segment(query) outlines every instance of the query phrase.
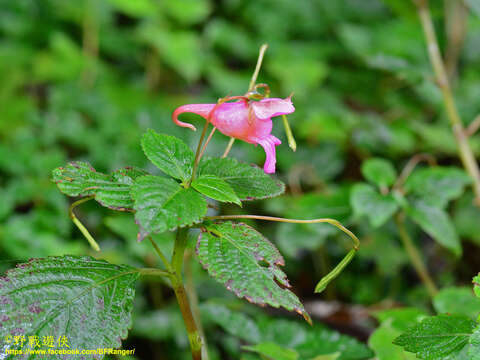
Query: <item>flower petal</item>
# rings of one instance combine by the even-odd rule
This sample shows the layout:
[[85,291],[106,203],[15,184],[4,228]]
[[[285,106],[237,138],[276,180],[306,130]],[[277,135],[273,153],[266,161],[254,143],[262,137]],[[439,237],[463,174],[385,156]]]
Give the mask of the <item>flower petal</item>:
[[175,124],[182,127],[186,127],[196,131],[196,127],[191,124],[183,122],[178,120],[178,116],[183,113],[194,113],[199,115],[206,119],[207,119],[211,111],[215,108],[216,104],[187,104],[176,108],[172,115],[172,119]]
[[275,173],[276,157],[276,151],[275,146],[281,144],[281,141],[273,135],[270,135],[262,139],[258,139],[257,141],[264,149],[266,154],[266,158],[264,166],[264,173]]
[[295,110],[290,97],[285,99],[275,98],[271,98],[263,99],[259,101],[252,101],[251,104],[257,118],[262,119],[268,119],[275,116],[284,115],[289,114],[294,112]]

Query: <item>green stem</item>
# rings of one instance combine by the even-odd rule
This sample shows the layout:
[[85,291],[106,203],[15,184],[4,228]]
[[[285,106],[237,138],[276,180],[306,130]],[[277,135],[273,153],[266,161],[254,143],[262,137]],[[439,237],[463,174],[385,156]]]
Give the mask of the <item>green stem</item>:
[[225,158],[229,153],[235,141],[235,138],[231,137],[227,146],[222,156],[222,158]]
[[259,73],[259,72],[261,68],[264,56],[265,53],[268,48],[268,44],[263,44],[260,49],[255,69],[249,84],[249,87],[247,92],[254,90]]
[[420,254],[409,235],[406,229],[404,221],[404,217],[402,213],[400,213],[395,216],[395,221],[399,232],[400,238],[402,242],[419,277],[425,286],[429,294],[432,298],[439,292],[427,269],[423,262]]
[[458,112],[452,92],[445,66],[439,48],[436,35],[428,5],[428,0],[413,0],[417,7],[420,19],[426,40],[429,57],[435,74],[438,85],[442,92],[446,110],[454,135],[456,139],[460,158],[465,168],[473,180],[473,188],[475,195],[477,205],[480,205],[480,171],[472,150],[469,145],[467,136]]
[[209,122],[210,121],[206,121],[201,134],[198,144],[196,152],[195,157],[192,174],[190,181],[188,183],[187,187],[189,187],[196,177],[196,174],[200,158],[201,151],[203,142],[204,139],[208,128]]
[[191,349],[193,360],[202,360],[202,342],[187,296],[183,283],[182,276],[182,270],[185,247],[186,247],[187,239],[188,229],[179,229],[177,233],[172,261],[173,270],[174,272],[170,278],[184,321]]
[[91,196],[90,197],[86,197],[72,203],[69,208],[69,215],[71,219],[73,222],[82,233],[87,240],[91,246],[95,251],[100,251],[100,248],[98,244],[88,231],[85,226],[81,223],[75,215],[73,211],[75,207],[76,207],[83,203],[93,199],[95,197]]
[[290,126],[287,118],[286,115],[282,115],[282,119],[286,134],[288,141],[289,146],[295,153],[297,146],[297,145]]
[[[264,44],[260,47],[259,54],[257,60],[256,66],[251,78],[247,92],[248,93],[254,90],[256,85],[256,83],[263,61],[264,55],[266,51],[268,48],[268,44]],[[229,153],[235,141],[235,138],[231,137],[222,157],[223,158],[225,158]]]
[[146,276],[161,276],[170,277],[171,275],[171,273],[166,271],[154,268],[142,268],[138,270],[140,274]]
[[157,244],[151,236],[148,236],[148,238],[154,248],[155,251],[160,258],[165,267],[169,273],[173,273],[173,269],[166,257],[158,246]]

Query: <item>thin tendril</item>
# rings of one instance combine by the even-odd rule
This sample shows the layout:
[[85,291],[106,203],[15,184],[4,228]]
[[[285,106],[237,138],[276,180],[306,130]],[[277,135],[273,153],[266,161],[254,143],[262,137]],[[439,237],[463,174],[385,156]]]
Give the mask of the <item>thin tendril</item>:
[[95,251],[100,251],[100,248],[98,244],[86,228],[79,220],[75,215],[73,211],[75,207],[94,198],[93,196],[89,196],[91,197],[86,197],[72,203],[69,208],[69,215],[70,217],[73,222],[82,233],[87,240],[91,246]]
[[349,230],[338,221],[334,219],[325,218],[306,220],[293,219],[256,215],[221,215],[219,216],[208,216],[204,218],[207,220],[225,220],[248,219],[262,220],[287,223],[307,224],[320,223],[328,223],[336,227],[349,236],[353,242],[353,247],[334,269],[320,280],[315,289],[316,294],[322,292],[331,281],[336,278],[351,261],[359,249],[360,243],[359,239]]

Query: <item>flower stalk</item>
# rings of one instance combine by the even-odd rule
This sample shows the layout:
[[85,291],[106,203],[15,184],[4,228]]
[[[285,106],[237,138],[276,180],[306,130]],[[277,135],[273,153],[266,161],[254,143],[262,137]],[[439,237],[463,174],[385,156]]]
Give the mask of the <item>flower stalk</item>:
[[473,181],[473,189],[475,196],[475,202],[480,207],[480,171],[472,150],[468,142],[468,137],[460,117],[453,95],[443,59],[440,52],[438,43],[428,4],[428,0],[413,0],[417,7],[419,16],[427,43],[428,54],[434,71],[437,83],[442,93],[446,110],[457,144],[460,158],[464,167]]

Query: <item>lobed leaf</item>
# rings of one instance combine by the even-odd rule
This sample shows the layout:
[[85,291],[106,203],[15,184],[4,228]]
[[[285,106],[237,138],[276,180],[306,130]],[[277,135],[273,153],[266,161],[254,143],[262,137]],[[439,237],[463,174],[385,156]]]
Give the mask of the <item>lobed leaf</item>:
[[140,228],[138,239],[141,240],[150,233],[161,233],[167,231],[172,231],[179,227],[189,226],[196,223],[200,222],[207,212],[207,203],[203,196],[191,188],[184,188],[177,182],[172,179],[164,178],[150,175],[139,178],[132,187],[132,196],[135,201],[134,208],[136,210],[135,219]]
[[405,211],[410,218],[415,222],[428,234],[441,245],[452,251],[456,256],[460,256],[462,252],[462,247],[454,226],[448,214],[443,210],[435,206],[433,206],[421,200],[417,200],[405,207]]
[[275,180],[268,175],[260,168],[239,162],[232,158],[203,158],[199,166],[199,176],[209,175],[213,175],[223,180],[230,185],[236,194],[242,201],[247,200],[263,199],[277,196],[282,194],[285,190],[285,186],[280,180]]
[[398,204],[391,195],[382,195],[376,191],[373,187],[367,184],[361,183],[362,184],[357,184],[352,188],[351,199],[351,203],[354,213],[360,216],[366,216],[373,227],[380,227],[394,215],[398,209]]
[[[52,337],[56,343],[64,335],[71,349],[117,348],[121,346],[121,339],[126,338],[131,322],[131,315],[135,293],[135,285],[139,275],[135,269],[129,266],[114,265],[104,261],[85,256],[77,257],[65,256],[35,259],[7,272],[6,276],[0,279],[0,337],[2,341],[10,336],[23,336],[27,339],[22,350],[29,346],[35,348],[34,344],[29,345],[29,336],[36,336],[42,341],[43,337]],[[102,359],[103,355],[80,357],[76,355],[64,355],[61,359]],[[46,356],[22,354],[17,357],[21,359],[44,359]],[[3,349],[20,349],[14,342],[7,342]],[[61,348],[62,343],[55,344]]]
[[291,287],[285,274],[278,266],[284,265],[284,259],[272,243],[251,227],[241,223],[224,222],[207,224],[198,239],[196,249],[198,257],[201,263],[211,276],[226,286],[228,290],[233,291],[239,298],[244,298],[253,303],[261,305],[267,304],[277,308],[283,307],[290,311],[294,310],[303,316],[307,321],[311,321],[308,314],[295,294],[283,287]]
[[110,175],[98,172],[87,163],[78,161],[79,162],[71,162],[64,167],[55,168],[52,172],[52,179],[57,185],[61,192],[69,196],[79,196],[83,197],[90,196],[94,196],[96,201],[103,206],[116,210],[131,210],[133,207],[133,201],[130,195],[131,186],[136,178],[148,174],[146,171],[132,167],[126,167],[117,170]]
[[407,351],[416,353],[417,357],[421,359],[430,360],[443,359],[449,355],[453,355],[460,352],[468,343],[476,323],[466,316],[456,315],[440,315],[425,318],[422,322],[410,328],[404,333],[394,340],[394,344],[402,346]]
[[213,199],[223,202],[228,202],[237,204],[241,206],[241,202],[235,192],[229,184],[225,181],[213,175],[203,175],[193,181],[191,185],[194,189],[207,196]]
[[183,141],[173,136],[163,134],[159,134],[150,129],[142,136],[141,143],[142,148],[146,156],[152,163],[166,174],[172,177],[186,182],[190,179],[193,171],[194,153]]

